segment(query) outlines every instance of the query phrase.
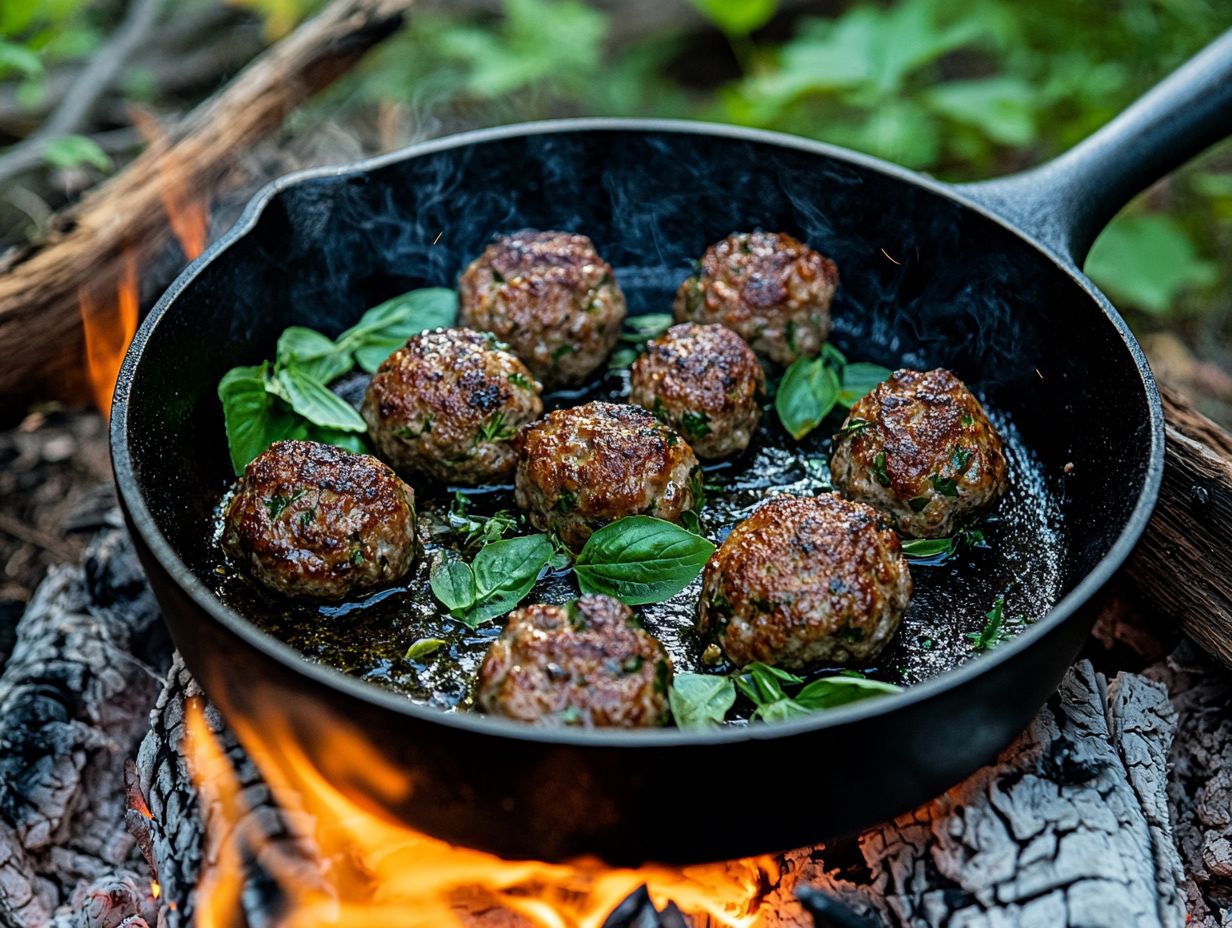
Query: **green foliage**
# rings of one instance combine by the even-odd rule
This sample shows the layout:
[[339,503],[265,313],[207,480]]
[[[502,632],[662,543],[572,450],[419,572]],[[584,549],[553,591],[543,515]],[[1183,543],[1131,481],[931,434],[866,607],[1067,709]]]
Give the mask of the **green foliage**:
[[1216,281],[1219,272],[1214,263],[1201,258],[1191,237],[1178,220],[1163,214],[1126,215],[1113,222],[1097,240],[1086,262],[1086,272],[1117,304],[1156,314],[1166,312],[1176,304],[1179,296],[1188,289],[1208,287]]
[[712,23],[731,38],[742,38],[765,25],[774,15],[778,7],[778,0],[691,0],[692,4]]
[[483,546],[470,564],[455,558],[450,558],[437,565],[430,575],[430,585],[434,595],[450,612],[454,618],[473,628],[482,623],[511,611],[531,590],[540,573],[548,564],[554,553],[553,545],[546,535],[537,534],[490,542]]
[[457,311],[456,293],[446,288],[422,288],[399,296],[368,310],[354,326],[332,339],[306,327],[288,327],[279,337],[274,364],[233,368],[223,378],[218,388],[233,466],[237,474],[272,443],[279,440],[308,439],[339,445],[354,451],[367,451],[363,435],[367,426],[357,411],[328,388],[328,383],[358,365],[370,373],[412,334],[452,323]]
[[48,143],[44,151],[44,159],[55,168],[68,169],[88,165],[102,171],[109,171],[113,166],[112,160],[98,144],[89,138],[78,135],[66,135]]

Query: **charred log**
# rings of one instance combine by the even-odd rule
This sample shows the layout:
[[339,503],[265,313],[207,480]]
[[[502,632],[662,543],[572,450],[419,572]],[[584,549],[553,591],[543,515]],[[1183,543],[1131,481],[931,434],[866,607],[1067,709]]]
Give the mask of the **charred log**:
[[148,711],[171,653],[156,610],[124,531],[115,528],[100,535],[88,550],[84,567],[56,568],[37,592],[17,627],[15,644],[0,679],[0,886],[7,908],[0,917],[19,925],[47,925],[58,907],[76,897],[93,906],[101,892],[109,896],[128,870],[139,865],[123,825],[122,774],[118,760],[132,753],[146,730]]

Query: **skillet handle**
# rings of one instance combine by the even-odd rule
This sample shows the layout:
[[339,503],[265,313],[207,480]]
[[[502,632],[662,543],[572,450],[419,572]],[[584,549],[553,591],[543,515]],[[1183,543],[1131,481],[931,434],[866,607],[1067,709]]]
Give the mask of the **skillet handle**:
[[1023,229],[1075,267],[1080,267],[1099,232],[1132,197],[1155,181],[1232,132],[1232,32],[1228,30],[1102,128],[1064,154],[1037,167],[1001,178],[957,186],[958,193]]

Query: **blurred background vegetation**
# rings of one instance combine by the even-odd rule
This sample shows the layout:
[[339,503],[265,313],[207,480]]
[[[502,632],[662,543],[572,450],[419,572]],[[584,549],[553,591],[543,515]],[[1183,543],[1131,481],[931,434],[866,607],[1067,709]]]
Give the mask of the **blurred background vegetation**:
[[[337,161],[460,129],[542,118],[582,114],[687,117],[781,130],[848,146],[952,181],[984,178],[1040,162],[1082,139],[1220,32],[1232,26],[1229,0],[988,0],[853,0],[457,0],[417,6],[406,27],[330,91],[288,120],[287,135],[331,139]],[[1123,212],[1097,243],[1086,268],[1147,340],[1154,361],[1203,395],[1207,409],[1228,422],[1232,398],[1232,150],[1227,143],[1151,189]],[[54,142],[41,165],[8,192],[0,234],[8,244],[38,232],[40,216],[129,157],[136,144],[123,114],[129,104],[162,113],[182,109],[322,4],[318,0],[192,0],[172,4],[184,51],[168,39],[128,66],[109,120]],[[0,146],[17,141],[40,122],[62,71],[88,58],[125,14],[121,0],[4,0],[0,5]],[[213,45],[187,27],[195,18],[224,36],[213,78],[200,59]]]

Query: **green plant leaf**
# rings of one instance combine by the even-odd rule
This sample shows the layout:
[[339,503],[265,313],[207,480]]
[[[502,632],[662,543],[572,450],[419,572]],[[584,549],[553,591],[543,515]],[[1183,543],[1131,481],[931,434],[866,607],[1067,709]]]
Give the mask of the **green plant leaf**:
[[643,515],[637,515],[620,519],[596,531],[588,540],[575,561],[574,570],[583,593],[598,593],[613,596],[630,605],[661,602],[678,593],[696,577],[716,548],[711,542],[673,523]]
[[355,325],[340,334],[336,341],[339,350],[353,355],[357,364],[368,373],[373,373],[391,353],[401,347],[413,335],[432,329],[453,326],[457,317],[457,294],[452,288],[430,287],[410,291],[393,298],[368,310]]
[[779,384],[774,400],[776,411],[785,430],[795,439],[799,440],[815,428],[834,407],[838,399],[840,390],[838,379],[833,369],[825,365],[821,358],[799,358],[788,367]]
[[448,643],[446,640],[438,638],[421,638],[412,643],[405,653],[404,658],[409,661],[417,661],[432,654],[440,648]]
[[51,166],[62,169],[72,169],[87,164],[101,171],[108,171],[114,166],[111,158],[93,139],[79,135],[65,135],[47,143],[44,149],[44,158]]
[[735,702],[736,694],[735,686],[729,678],[724,676],[692,673],[679,673],[674,676],[669,695],[669,701],[673,717],[677,726],[682,729],[694,729],[711,727],[722,723],[727,712]]
[[21,44],[0,40],[0,77],[12,70],[27,78],[37,78],[43,76],[44,70],[40,57],[36,52]]
[[353,363],[349,353],[323,334],[305,327],[292,326],[284,330],[277,343],[276,366],[280,368],[294,366],[309,377],[325,385],[350,370]]
[[841,388],[837,398],[838,404],[849,408],[891,376],[892,372],[888,369],[879,365],[863,362],[848,363],[843,370]]
[[927,106],[935,112],[954,122],[975,128],[988,138],[1003,145],[1020,146],[1029,144],[1036,136],[1035,114],[1038,103],[1038,93],[1022,78],[998,76],[971,80],[947,81],[936,85],[925,92],[923,98]]
[[456,618],[462,619],[473,606],[477,596],[475,576],[471,567],[458,558],[448,558],[436,566],[429,575],[430,586],[434,595],[450,612]]
[[366,432],[366,423],[356,410],[322,384],[293,364],[277,370],[274,379],[267,381],[267,388],[288,402],[295,412],[314,425],[342,431]]
[[707,19],[728,36],[742,38],[765,25],[774,15],[778,7],[778,0],[690,0],[693,4]]
[[1207,287],[1218,278],[1218,270],[1214,264],[1201,258],[1190,236],[1177,220],[1157,213],[1119,217],[1096,240],[1086,261],[1086,273],[1117,302],[1151,313],[1160,314],[1167,312],[1185,289]]
[[837,675],[818,679],[808,684],[795,694],[794,700],[806,709],[811,711],[827,709],[865,699],[898,693],[903,690],[900,686],[853,675]]
[[267,391],[266,386],[269,364],[232,368],[220,381],[217,393],[222,404],[231,460],[236,475],[241,474],[248,463],[265,450],[272,442],[284,438],[307,436],[301,420],[279,399]]
[[536,534],[491,542],[483,546],[472,562],[475,587],[475,601],[464,620],[472,627],[482,622],[509,612],[529,593],[540,573],[553,556],[554,548],[546,535]]
[[935,539],[911,539],[902,541],[902,551],[907,557],[917,559],[930,559],[935,557],[952,553],[955,547],[954,539],[947,537]]

